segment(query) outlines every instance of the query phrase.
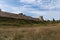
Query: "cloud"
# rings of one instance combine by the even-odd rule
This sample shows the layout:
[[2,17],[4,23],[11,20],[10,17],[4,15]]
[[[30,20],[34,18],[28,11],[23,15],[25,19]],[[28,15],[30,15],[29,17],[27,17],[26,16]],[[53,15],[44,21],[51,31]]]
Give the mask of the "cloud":
[[21,0],[19,1],[25,4],[35,5],[39,7],[39,8],[46,9],[51,9],[49,10],[56,8],[58,8],[59,7],[60,9],[60,0]]
[[[43,11],[45,12],[32,8],[28,5],[24,5],[26,6],[21,6],[20,9],[20,11],[26,14],[30,14],[34,14],[34,17],[37,17],[41,15],[45,15],[47,11]],[[31,15],[31,16],[32,16],[33,15]]]
[[[52,19],[52,18],[56,18],[56,19],[59,18],[60,15],[59,12],[60,13],[60,0],[19,0],[17,2],[14,2],[15,0],[12,1],[12,0],[10,0],[10,1],[9,0],[8,1],[7,0],[0,0],[0,7],[3,11],[12,12],[12,13],[17,13],[17,14],[21,12],[27,15],[29,15],[29,16],[38,17],[41,16],[41,15],[44,16],[45,19]],[[57,14],[59,14],[57,17]],[[17,6],[18,4],[19,6]],[[13,2],[11,3],[11,2]],[[9,2],[8,2],[9,1]],[[16,4],[16,5],[15,5]],[[13,5],[14,5],[14,6]]]
[[20,0],[20,2],[27,3],[28,4],[32,4],[36,3],[36,0]]
[[5,3],[5,1],[1,0],[0,1],[0,8],[4,11],[5,11],[13,13],[18,13],[16,14],[20,13],[20,9],[19,8],[21,7],[16,7]]
[[[60,6],[59,8],[60,4],[60,0],[36,0],[32,1],[22,0],[23,1],[19,0],[21,1],[19,2],[26,3],[25,5],[21,7],[21,12],[26,13],[30,14],[28,13],[34,14],[34,17],[37,17],[41,15],[44,16],[45,19],[54,19],[52,18],[58,19],[60,17],[56,15],[59,14],[60,16],[59,12],[60,14]],[[35,7],[36,8],[33,7],[34,5]],[[37,5],[37,9],[36,7]],[[59,1],[59,2],[58,3],[58,1]],[[33,5],[33,6],[32,7],[32,5]]]

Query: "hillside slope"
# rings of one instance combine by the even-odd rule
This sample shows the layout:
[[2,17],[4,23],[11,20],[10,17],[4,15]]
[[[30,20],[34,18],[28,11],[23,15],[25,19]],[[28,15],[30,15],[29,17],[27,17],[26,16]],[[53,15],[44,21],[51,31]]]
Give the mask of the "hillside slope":
[[22,16],[20,12],[20,14],[11,13],[7,12],[2,12],[4,11],[0,12],[0,17],[5,17],[18,19],[23,19],[30,20],[39,21],[39,18],[34,18],[30,16],[27,16],[22,13]]

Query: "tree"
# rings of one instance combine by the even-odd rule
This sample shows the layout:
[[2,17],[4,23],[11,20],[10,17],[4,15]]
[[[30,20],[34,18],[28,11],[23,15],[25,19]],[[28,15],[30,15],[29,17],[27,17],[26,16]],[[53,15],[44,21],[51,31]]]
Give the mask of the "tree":
[[0,11],[1,13],[1,8]]
[[53,17],[53,22],[55,22],[55,19]]
[[19,13],[19,15],[25,15],[23,13]]
[[20,15],[27,16],[25,14],[21,13],[18,14]]

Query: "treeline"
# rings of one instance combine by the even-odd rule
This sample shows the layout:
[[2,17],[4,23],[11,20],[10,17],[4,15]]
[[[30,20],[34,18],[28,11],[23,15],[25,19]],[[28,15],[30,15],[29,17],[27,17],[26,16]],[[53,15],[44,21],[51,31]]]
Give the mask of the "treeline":
[[55,19],[51,20],[47,20],[41,21],[39,23],[40,25],[44,25],[55,24],[60,23],[60,20],[56,20]]

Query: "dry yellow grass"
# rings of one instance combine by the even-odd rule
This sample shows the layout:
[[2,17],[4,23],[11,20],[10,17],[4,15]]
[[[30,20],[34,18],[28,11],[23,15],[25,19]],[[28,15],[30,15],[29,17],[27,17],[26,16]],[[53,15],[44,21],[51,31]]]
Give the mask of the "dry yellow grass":
[[60,40],[60,24],[55,24],[57,25],[51,25],[45,26],[33,27],[26,27],[14,28],[0,28],[0,40]]

